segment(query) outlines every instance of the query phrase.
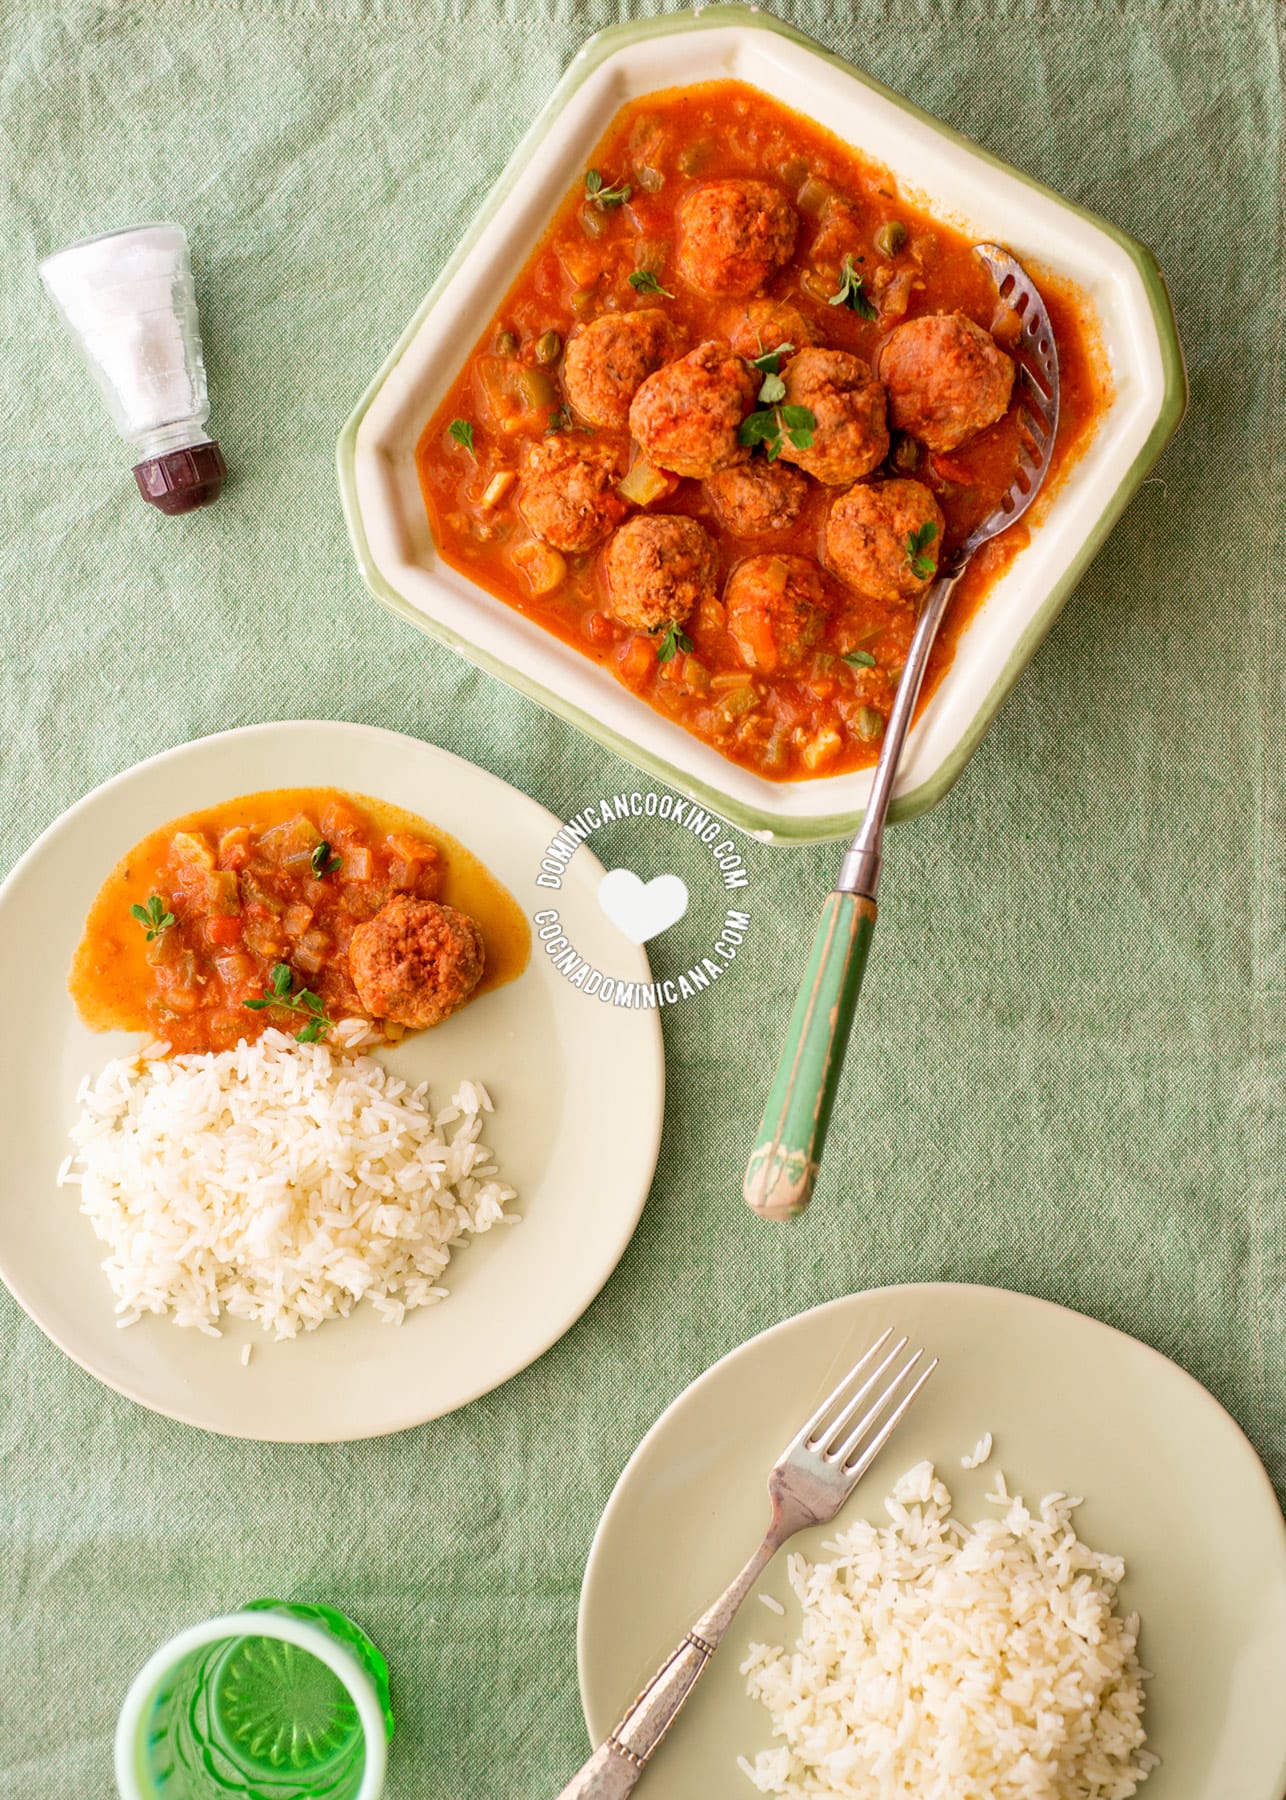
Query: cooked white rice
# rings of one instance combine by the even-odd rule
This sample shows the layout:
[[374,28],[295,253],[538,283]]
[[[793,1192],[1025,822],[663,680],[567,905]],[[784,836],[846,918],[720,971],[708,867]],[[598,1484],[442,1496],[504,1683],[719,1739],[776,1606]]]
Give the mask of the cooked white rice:
[[789,1558],[790,1580],[803,1606],[803,1632],[792,1650],[755,1643],[743,1665],[750,1693],[768,1708],[781,1746],[738,1761],[760,1792],[811,1800],[1128,1800],[1158,1759],[1144,1748],[1142,1671],[1136,1655],[1137,1617],[1120,1617],[1114,1607],[1124,1563],[1082,1545],[1070,1521],[1077,1499],[1050,1494],[1035,1515],[998,1480],[1006,1515],[967,1527],[951,1516],[952,1498],[927,1461],[904,1474],[885,1503],[890,1524],[855,1523],[830,1546],[835,1560],[813,1564],[797,1553]]
[[82,1115],[71,1133],[76,1148],[59,1180],[80,1184],[81,1208],[111,1252],[103,1263],[123,1326],[154,1312],[217,1337],[223,1315],[257,1322],[283,1339],[350,1312],[363,1298],[388,1322],[446,1296],[441,1281],[454,1246],[504,1220],[514,1193],[502,1180],[479,1133],[492,1101],[479,1083],[464,1080],[436,1118],[428,1106],[427,1083],[413,1089],[368,1057],[345,1057],[270,1030],[256,1042],[223,1053],[115,1060],[81,1090]]
[[983,1465],[990,1457],[993,1446],[992,1434],[988,1430],[978,1442],[971,1453],[961,1457],[961,1468],[968,1470],[974,1470]]

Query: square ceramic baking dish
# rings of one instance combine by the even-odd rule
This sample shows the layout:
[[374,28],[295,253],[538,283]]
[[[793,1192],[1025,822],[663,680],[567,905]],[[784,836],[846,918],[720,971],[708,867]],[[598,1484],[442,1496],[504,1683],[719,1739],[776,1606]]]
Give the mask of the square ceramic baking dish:
[[1095,305],[1115,391],[1111,409],[1033,529],[1031,542],[991,589],[960,641],[954,662],[909,736],[892,814],[906,817],[935,804],[957,777],[1073,586],[1178,424],[1187,398],[1182,356],[1165,284],[1151,254],[1135,240],[1024,176],[788,26],[748,7],[721,6],[614,26],[589,39],[504,170],[470,229],[349,420],[338,444],[339,477],[347,523],[363,578],[384,604],[661,780],[765,841],[800,842],[847,835],[861,819],[872,771],[792,783],[773,783],[728,761],[637,698],[616,679],[450,567],[435,551],[419,489],[414,450],[424,426],[558,204],[623,102],[655,90],[721,78],[749,82],[813,118],[890,169],[904,192],[979,239],[997,239],[1036,268],[1074,279]]

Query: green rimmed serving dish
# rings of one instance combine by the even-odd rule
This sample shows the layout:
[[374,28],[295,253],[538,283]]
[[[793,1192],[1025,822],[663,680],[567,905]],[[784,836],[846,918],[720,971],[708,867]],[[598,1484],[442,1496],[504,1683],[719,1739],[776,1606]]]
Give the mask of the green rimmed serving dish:
[[954,782],[1085,568],[1179,423],[1188,397],[1180,344],[1163,277],[1144,245],[1004,163],[788,25],[750,7],[727,5],[616,25],[590,37],[510,160],[467,233],[342,430],[337,450],[345,517],[361,572],[375,596],[391,609],[646,771],[764,841],[805,842],[848,836],[861,819],[872,771],[776,784],[730,762],[623,688],[613,676],[448,566],[434,547],[419,488],[414,452],[423,427],[561,199],[622,103],[682,83],[731,78],[748,82],[813,118],[891,169],[903,190],[941,217],[978,237],[999,240],[1033,268],[1074,280],[1094,305],[1115,394],[1096,434],[1033,527],[1031,542],[995,584],[962,635],[952,667],[916,723],[907,746],[891,816],[908,818],[936,803]]

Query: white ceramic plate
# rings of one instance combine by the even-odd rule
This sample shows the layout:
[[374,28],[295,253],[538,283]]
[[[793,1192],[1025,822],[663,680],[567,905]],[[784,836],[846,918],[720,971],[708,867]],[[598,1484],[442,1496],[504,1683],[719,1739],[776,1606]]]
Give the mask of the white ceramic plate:
[[[446,1276],[450,1297],[393,1327],[363,1309],[292,1341],[277,1344],[260,1327],[233,1323],[219,1341],[154,1317],[118,1330],[98,1242],[71,1189],[55,1187],[82,1076],[140,1042],[124,1034],[96,1034],[84,1027],[65,989],[67,971],[96,889],[130,846],[172,817],[242,794],[280,787],[334,785],[415,811],[461,840],[506,885],[529,917],[539,903],[534,874],[558,821],[506,783],[441,750],[390,732],[340,723],[266,724],[201,740],[140,764],[81,800],[46,832],[0,888],[0,967],[11,1025],[0,1046],[0,1275],[33,1319],[75,1360],[116,1390],[168,1416],[229,1435],[283,1441],[336,1441],[394,1431],[446,1413],[494,1387],[534,1360],[576,1320],[614,1269],[639,1217],[654,1171],[663,1111],[663,1053],[658,1015],[606,1006],[569,986],[536,944],[523,975],[380,1059],[415,1081],[429,1079],[433,1101],[442,1107],[459,1077],[481,1078],[496,1104],[483,1132],[519,1197],[520,1225],[495,1228],[455,1253]],[[598,862],[582,849],[558,899],[581,955],[609,975],[647,982],[647,959],[609,922],[597,904]],[[240,1362],[246,1342],[255,1346],[249,1367]]]
[[[881,1502],[899,1473],[930,1457],[967,1520],[996,1513],[983,1499],[998,1469],[1030,1501],[1056,1489],[1087,1497],[1074,1517],[1090,1546],[1126,1557],[1123,1607],[1141,1614],[1140,1656],[1156,1677],[1146,1685],[1149,1744],[1164,1760],[1139,1791],[1144,1800],[1281,1800],[1286,1776],[1286,1718],[1281,1703],[1286,1657],[1286,1529],[1266,1475],[1248,1441],[1211,1396],[1179,1368],[1135,1340],[1065,1309],[1012,1293],[964,1285],[910,1285],[852,1296],[809,1311],[749,1341],[692,1384],[656,1423],[623,1473],[599,1525],[583,1585],[579,1625],[580,1688],[591,1737],[599,1743],[662,1659],[749,1556],[766,1526],[765,1472],[814,1407],[886,1325],[908,1333],[943,1362],[840,1517],[882,1519]],[[751,1641],[794,1643],[800,1619],[782,1555],[771,1564],[646,1776],[650,1800],[754,1800],[756,1791],[735,1763],[772,1743],[767,1712],[747,1697],[738,1667]],[[996,1440],[990,1462],[972,1473],[959,1466],[987,1429]],[[833,1526],[800,1535],[794,1545],[817,1558]],[[787,1607],[781,1618],[759,1603],[762,1591]]]
[[730,762],[630,693],[609,673],[452,569],[435,552],[413,455],[425,425],[537,238],[623,102],[662,88],[724,78],[746,81],[806,114],[890,168],[905,191],[977,239],[999,241],[1033,267],[1075,280],[1096,307],[1116,395],[1093,440],[1032,525],[1032,540],[989,593],[962,637],[953,664],[908,738],[894,801],[894,817],[924,810],[948,790],[1105,535],[1177,426],[1187,399],[1181,352],[1165,284],[1149,251],[1117,229],[1026,177],[784,23],[749,7],[732,4],[615,25],[591,38],[516,151],[462,242],[344,429],[338,448],[340,485],[354,550],[368,586],[386,605],[650,772],[745,829],[768,840],[803,841],[850,834],[868,799],[872,772],[777,784]]

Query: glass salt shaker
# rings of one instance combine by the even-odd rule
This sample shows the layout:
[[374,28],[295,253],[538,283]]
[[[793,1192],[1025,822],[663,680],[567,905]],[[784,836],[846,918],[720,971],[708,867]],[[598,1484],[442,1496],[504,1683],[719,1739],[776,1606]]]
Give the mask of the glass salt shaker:
[[222,488],[227,469],[218,445],[206,431],[209,403],[187,236],[180,225],[165,223],[145,225],[87,238],[47,257],[38,265],[41,280],[77,344],[105,400],[119,435],[141,454],[133,470],[142,497],[168,514],[183,513],[214,502]]

